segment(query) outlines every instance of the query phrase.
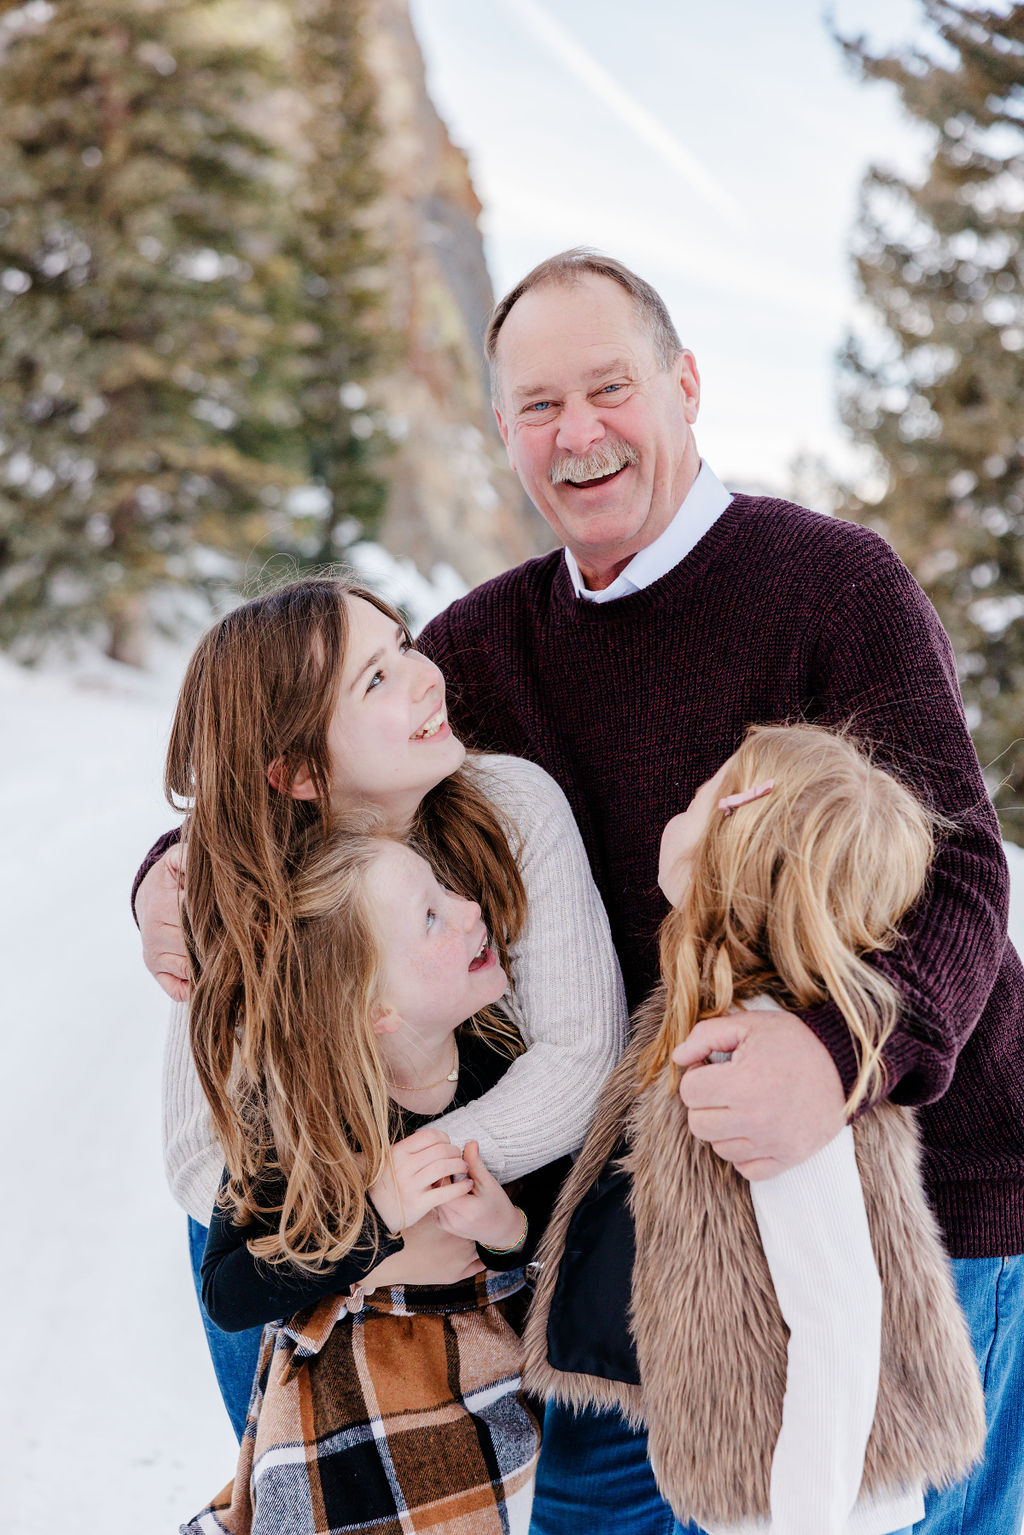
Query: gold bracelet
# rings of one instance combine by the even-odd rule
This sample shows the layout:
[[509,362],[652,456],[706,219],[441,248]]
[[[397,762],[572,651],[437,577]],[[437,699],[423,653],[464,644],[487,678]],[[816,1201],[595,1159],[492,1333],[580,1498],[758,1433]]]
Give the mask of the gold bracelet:
[[528,1218],[522,1207],[514,1207],[522,1218],[522,1230],[517,1240],[508,1247],[497,1247],[482,1243],[480,1245],[484,1247],[486,1252],[491,1252],[497,1255],[507,1255],[516,1252],[523,1247],[526,1241],[529,1227]]

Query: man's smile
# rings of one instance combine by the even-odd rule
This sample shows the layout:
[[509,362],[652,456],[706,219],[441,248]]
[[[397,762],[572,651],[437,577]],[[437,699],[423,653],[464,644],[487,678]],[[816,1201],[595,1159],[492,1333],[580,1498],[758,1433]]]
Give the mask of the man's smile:
[[555,487],[567,483],[575,488],[586,488],[607,483],[614,479],[625,469],[639,462],[640,454],[630,443],[610,438],[597,444],[582,454],[564,454],[551,464],[548,473],[549,482]]
[[587,489],[606,485],[617,479],[630,465],[624,464],[612,472],[589,479],[570,479],[560,482],[575,489]]

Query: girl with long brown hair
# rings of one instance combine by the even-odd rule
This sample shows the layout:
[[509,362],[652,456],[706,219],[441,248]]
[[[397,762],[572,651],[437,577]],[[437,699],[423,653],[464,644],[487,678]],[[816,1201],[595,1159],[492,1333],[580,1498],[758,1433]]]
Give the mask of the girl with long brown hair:
[[[438,1128],[458,1147],[475,1140],[489,1169],[503,1182],[550,1162],[582,1143],[600,1088],[625,1038],[624,1000],[608,926],[575,824],[562,793],[543,770],[517,758],[468,754],[447,725],[443,677],[414,647],[402,617],[368,589],[333,576],[292,582],[235,609],[210,629],[189,662],[168,751],[166,786],[171,802],[185,809],[183,914],[192,978],[189,999],[173,1011],[165,1062],[165,1154],[172,1190],[190,1214],[193,1241],[210,1220],[225,1160],[232,1176],[257,1182],[273,1151],[254,1134],[230,1088],[237,1060],[261,1048],[259,1031],[281,1011],[281,961],[292,939],[288,892],[296,870],[327,838],[336,819],[359,809],[377,813],[388,830],[412,837],[450,888],[482,905],[486,924],[509,980],[525,1051],[493,1089],[442,1118]],[[448,1281],[480,1270],[474,1246],[425,1220],[407,1231],[402,1252],[391,1258],[391,1281]],[[282,1095],[314,1125],[320,1109],[295,1057],[281,1049],[274,1062]],[[241,1431],[252,1368],[236,1377],[232,1418]],[[169,932],[178,924],[173,880],[163,918]],[[168,865],[164,838],[150,856],[165,855],[145,881],[149,888]],[[297,1216],[296,1246],[312,1237]]]
[[[899,923],[924,890],[939,821],[843,733],[797,725],[752,728],[737,751],[664,831],[659,883],[673,907],[661,928],[662,987],[641,1014],[630,1049],[611,1078],[540,1255],[545,1265],[527,1332],[527,1380],[536,1389],[573,1409],[614,1409],[647,1428],[651,1467],[678,1520],[694,1520],[714,1535],[771,1530],[778,1535],[891,1535],[923,1516],[922,1485],[943,1485],[968,1470],[984,1443],[984,1407],[973,1354],[934,1222],[921,1189],[912,1115],[879,1097],[884,1079],[882,1050],[900,1011],[896,991],[865,957],[899,944]],[[759,1167],[751,1182],[689,1131],[675,1059],[698,1021],[752,1009],[805,1009],[835,1001],[849,1027],[853,1071],[846,1112],[861,1117],[806,1162],[776,1175]],[[628,1177],[634,1242],[627,1359],[589,1334],[585,1356],[578,1346],[572,1310],[601,1263],[601,1237],[592,1224],[593,1193],[610,1175]],[[728,1056],[695,1068],[728,1073]],[[534,1528],[549,1535],[543,1507]]]
[[242,1308],[270,1319],[290,1310],[297,1283],[364,1274],[369,1246],[371,1259],[395,1250],[397,1233],[427,1218],[477,1246],[478,1264],[489,1272],[448,1285],[379,1287],[383,1267],[345,1296],[332,1293],[266,1330],[236,1478],[186,1529],[248,1535],[252,1528],[296,1535],[343,1527],[353,1535],[390,1528],[440,1535],[472,1528],[474,1535],[525,1533],[539,1436],[535,1417],[519,1395],[519,1343],[504,1310],[525,1284],[524,1268],[568,1163],[521,1180],[512,1198],[488,1172],[473,1141],[461,1153],[432,1122],[450,1103],[465,1104],[500,1080],[522,1048],[513,1030],[492,1011],[507,982],[478,905],[443,887],[428,864],[401,840],[364,834],[334,836],[301,863],[280,894],[287,931],[274,961],[277,981],[269,1007],[244,1015],[230,1094],[248,1142],[263,1160],[228,1171],[203,1263],[204,1291],[212,1317],[230,1324]]

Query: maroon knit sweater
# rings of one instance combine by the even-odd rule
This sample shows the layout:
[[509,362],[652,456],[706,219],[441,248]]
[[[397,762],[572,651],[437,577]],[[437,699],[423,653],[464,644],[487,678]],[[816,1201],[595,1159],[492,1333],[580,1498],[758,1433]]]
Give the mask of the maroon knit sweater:
[[[560,551],[535,559],[474,590],[428,624],[419,642],[446,674],[451,722],[468,743],[532,758],[560,782],[576,815],[609,918],[633,1006],[657,980],[656,932],[666,908],[656,883],[660,830],[737,746],[749,724],[803,719],[849,723],[931,804],[958,824],[937,858],[929,893],[905,928],[907,942],[877,963],[897,982],[904,1004],[901,1024],[885,1050],[892,1098],[920,1106],[927,1186],[953,1256],[994,1256],[1024,1251],[1024,968],[1006,938],[1008,879],[996,822],[965,723],[949,641],[923,593],[886,543],[866,529],[775,500],[737,496],[692,552],[667,575],[638,593],[600,605],[576,599]],[[852,1046],[839,1012],[831,1005],[804,1015],[833,1055],[847,1089],[855,1076]]]

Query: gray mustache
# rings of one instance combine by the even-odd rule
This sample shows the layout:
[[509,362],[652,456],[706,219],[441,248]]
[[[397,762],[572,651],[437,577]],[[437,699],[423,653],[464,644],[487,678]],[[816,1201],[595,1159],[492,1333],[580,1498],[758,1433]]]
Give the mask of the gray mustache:
[[626,442],[603,442],[584,455],[567,455],[552,465],[549,471],[550,484],[555,485],[568,481],[578,482],[595,479],[614,473],[622,468],[639,462],[639,453]]

